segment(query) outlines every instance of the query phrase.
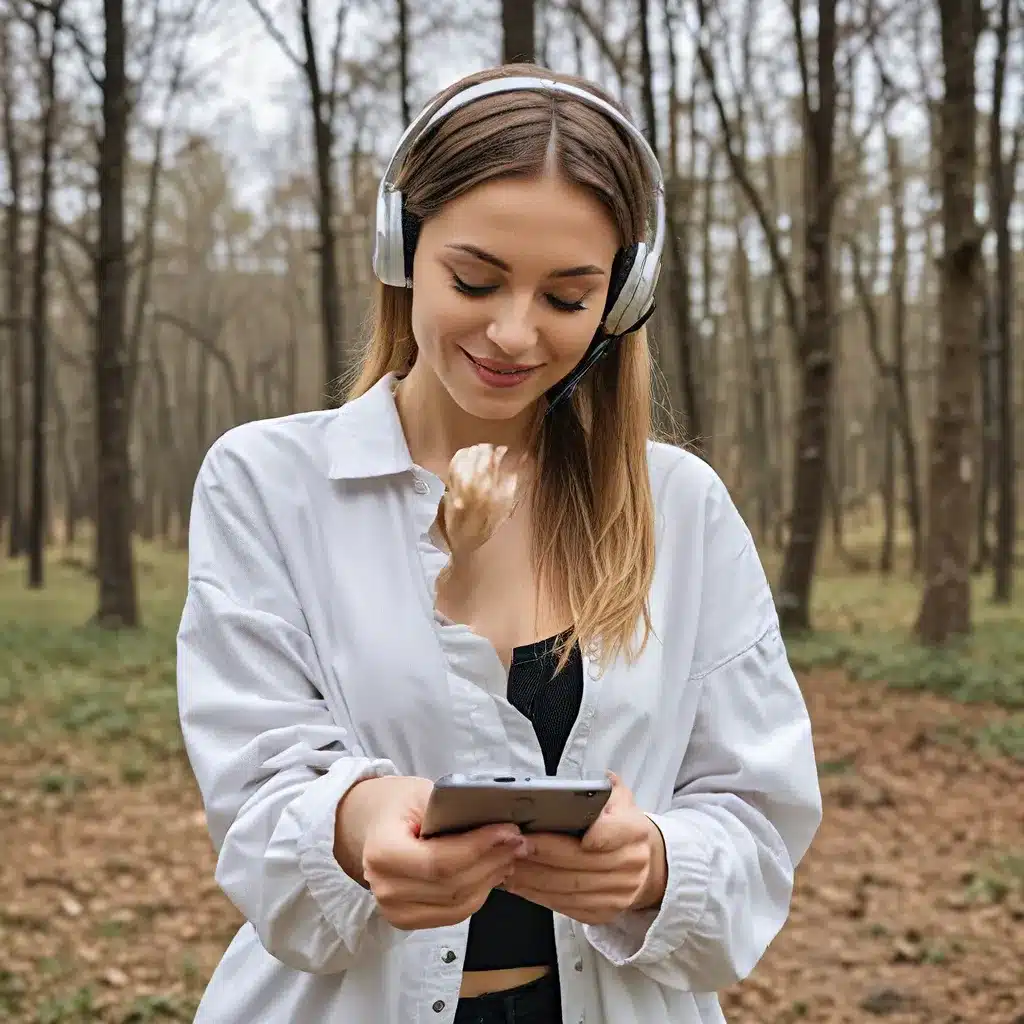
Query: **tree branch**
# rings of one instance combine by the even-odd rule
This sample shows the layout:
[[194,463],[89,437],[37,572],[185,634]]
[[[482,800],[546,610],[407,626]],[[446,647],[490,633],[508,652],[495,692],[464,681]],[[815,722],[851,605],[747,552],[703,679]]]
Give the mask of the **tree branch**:
[[812,123],[813,113],[810,90],[810,78],[807,54],[803,31],[802,16],[803,0],[790,0],[790,4],[794,30],[794,38],[801,85],[802,108],[805,121],[805,130],[809,130]]
[[77,279],[63,246],[56,244],[54,248],[60,273],[72,303],[75,308],[90,331],[95,330],[96,320],[95,311],[82,294],[80,283]]
[[250,6],[259,17],[268,33],[277,44],[285,56],[300,70],[304,70],[304,61],[296,54],[263,5],[262,0],[248,0]]
[[153,313],[153,320],[157,323],[167,323],[175,327],[195,342],[221,366],[231,398],[232,412],[237,422],[242,422],[251,417],[253,410],[252,401],[243,396],[235,367],[229,355],[216,342],[228,319],[227,315],[219,319],[215,332],[208,333],[184,317],[170,311],[157,309]]
[[619,53],[614,49],[602,28],[584,6],[583,0],[566,0],[562,10],[574,16],[592,38],[602,54],[612,66],[621,86],[625,83],[628,69],[627,64],[627,53],[625,45]]
[[[86,72],[93,83],[98,89],[103,90],[103,76],[94,70],[93,65],[99,63],[99,59],[93,52],[89,42],[73,17],[65,17],[64,27],[69,33],[75,45],[82,57],[82,62]],[[28,0],[33,3],[37,0]]]
[[331,52],[327,95],[328,113],[332,123],[337,109],[338,95],[338,80],[341,64],[341,55],[344,36],[344,26],[350,7],[348,0],[339,0],[337,10],[334,39]]
[[773,266],[778,277],[794,339],[802,336],[803,326],[799,300],[791,281],[789,264],[779,245],[778,234],[760,193],[751,178],[745,158],[737,147],[734,135],[718,84],[713,59],[708,51],[704,36],[706,28],[706,0],[698,0],[699,25],[694,40],[700,65],[708,83],[712,101],[717,113],[726,153],[734,178],[754,210],[762,229]]

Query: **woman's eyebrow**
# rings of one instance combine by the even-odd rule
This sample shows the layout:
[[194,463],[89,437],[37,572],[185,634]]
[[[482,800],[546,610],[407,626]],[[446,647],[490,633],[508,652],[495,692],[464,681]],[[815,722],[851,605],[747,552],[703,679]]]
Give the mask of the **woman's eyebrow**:
[[[444,247],[464,253],[496,267],[506,273],[511,271],[510,266],[498,257],[474,245],[466,243],[451,243]],[[550,276],[560,278],[566,278],[592,276],[604,276],[606,271],[595,265],[583,265],[554,271]]]

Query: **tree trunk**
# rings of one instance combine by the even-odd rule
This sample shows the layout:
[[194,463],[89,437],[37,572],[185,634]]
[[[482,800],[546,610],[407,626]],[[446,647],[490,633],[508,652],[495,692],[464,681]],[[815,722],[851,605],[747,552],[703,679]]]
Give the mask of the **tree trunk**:
[[[677,222],[676,205],[678,182],[673,180],[666,196],[666,227],[668,236],[671,277],[675,284],[669,293],[680,365],[683,405],[682,415],[687,434],[699,444],[702,436],[700,410],[698,406],[693,361],[693,339],[688,246],[689,232],[688,217],[682,225]],[[639,10],[641,53],[641,86],[646,137],[654,152],[660,156],[659,135],[653,89],[653,76],[649,30],[649,0],[639,0]]]
[[304,69],[309,96],[317,177],[317,211],[320,249],[319,274],[325,393],[327,405],[336,405],[339,379],[343,368],[341,339],[342,321],[342,302],[337,264],[335,215],[335,189],[333,177],[334,118],[334,100],[324,95],[319,68],[309,0],[301,0],[301,24],[305,50]]
[[882,428],[883,432],[882,473],[881,488],[883,504],[883,531],[878,568],[882,575],[890,575],[894,566],[894,558],[896,515],[894,428],[894,415],[891,380],[886,385],[887,394],[882,405]]
[[57,114],[56,77],[57,50],[61,28],[62,0],[50,7],[49,39],[43,43],[42,12],[35,12],[33,25],[41,67],[42,118],[40,148],[39,203],[36,224],[30,328],[32,359],[32,384],[31,489],[28,531],[28,585],[32,588],[42,587],[44,582],[44,553],[47,529],[46,413],[47,407],[48,273],[50,212],[52,199],[53,161]]
[[97,623],[108,628],[135,627],[139,620],[135,570],[132,546],[133,495],[129,454],[128,389],[130,371],[126,332],[126,288],[127,268],[124,220],[128,106],[129,102],[125,62],[124,0],[104,0],[105,45],[102,107],[103,129],[99,147],[98,185],[100,202],[96,280],[97,304],[95,361],[97,466],[96,565],[98,584]]
[[975,397],[979,351],[976,275],[981,239],[975,217],[976,134],[975,53],[978,35],[977,0],[943,0],[939,3],[945,88],[941,112],[941,159],[944,252],[941,263],[940,344],[936,405],[933,420],[928,487],[928,526],[925,549],[925,582],[915,633],[925,645],[940,646],[953,636],[970,632],[970,553],[973,524],[972,505],[975,471],[976,416]]
[[784,557],[779,594],[780,620],[784,629],[806,629],[810,627],[810,596],[821,532],[827,482],[833,370],[832,312],[832,226],[834,203],[833,161],[835,113],[836,0],[818,0],[818,41],[817,103],[813,105],[805,91],[806,198],[804,290],[805,310],[804,328],[798,344],[800,388],[790,530]]
[[[982,341],[978,368],[979,378],[981,441],[979,448],[980,467],[976,511],[976,529],[975,552],[972,568],[973,573],[980,573],[991,562],[990,542],[991,499],[995,484],[994,469],[998,456],[998,429],[995,399],[999,387],[994,375],[999,372],[998,359],[998,344],[994,335],[993,312],[985,283],[979,283],[979,299],[982,307],[980,331]],[[987,276],[982,268],[982,280]]]
[[990,123],[989,160],[992,219],[996,237],[996,266],[994,331],[997,348],[996,399],[996,458],[994,467],[997,501],[995,546],[992,555],[994,575],[993,601],[1007,605],[1012,598],[1016,518],[1014,431],[1014,366],[1013,325],[1014,259],[1010,231],[1010,214],[1013,207],[1020,140],[1024,127],[1018,126],[1012,153],[1004,161],[1001,116],[1006,89],[1006,58],[1010,29],[1010,0],[1001,0],[993,90],[993,109]]
[[408,0],[398,0],[398,23],[399,27],[398,40],[400,112],[403,130],[411,122],[410,101],[410,91],[408,61],[409,55]]
[[76,531],[75,515],[77,490],[73,462],[70,450],[70,435],[68,410],[59,386],[58,378],[51,365],[49,372],[49,385],[54,416],[55,436],[55,447],[60,466],[60,478],[62,482],[64,510],[64,543],[68,548],[74,543]]
[[0,28],[0,82],[5,152],[10,200],[7,210],[5,238],[6,304],[8,317],[7,334],[9,345],[10,464],[0,467],[3,476],[0,486],[4,491],[4,505],[8,519],[8,551],[11,558],[24,553],[26,543],[23,487],[24,419],[24,340],[21,243],[22,197],[21,154],[15,131],[14,107],[15,102],[11,37],[12,21],[5,16]]
[[906,510],[912,538],[912,567],[915,573],[921,569],[923,544],[923,516],[918,454],[906,367],[906,289],[908,254],[908,243],[905,215],[903,171],[899,140],[886,129],[886,141],[890,199],[893,215],[893,247],[891,284],[892,316],[891,370],[896,431],[899,435],[903,458]]
[[535,0],[502,0],[502,31],[503,35],[502,64],[522,62],[534,63],[536,59],[535,28]]

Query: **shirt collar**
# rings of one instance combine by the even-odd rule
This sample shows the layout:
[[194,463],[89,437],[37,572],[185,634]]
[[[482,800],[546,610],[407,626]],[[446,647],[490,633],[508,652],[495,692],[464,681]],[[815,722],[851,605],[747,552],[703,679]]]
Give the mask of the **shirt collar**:
[[411,470],[414,466],[398,414],[393,392],[396,381],[394,374],[387,374],[362,395],[348,402],[339,409],[328,431],[329,458],[328,475],[330,479],[365,479],[397,474]]

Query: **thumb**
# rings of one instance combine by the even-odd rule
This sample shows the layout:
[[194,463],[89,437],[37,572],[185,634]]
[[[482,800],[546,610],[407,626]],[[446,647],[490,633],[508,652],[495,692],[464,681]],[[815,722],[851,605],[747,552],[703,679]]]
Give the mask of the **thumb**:
[[593,852],[606,852],[615,849],[628,840],[622,827],[623,812],[627,811],[633,805],[632,796],[628,788],[624,786],[614,773],[606,772],[607,776],[612,784],[612,791],[601,813],[584,835],[581,844],[583,849]]

